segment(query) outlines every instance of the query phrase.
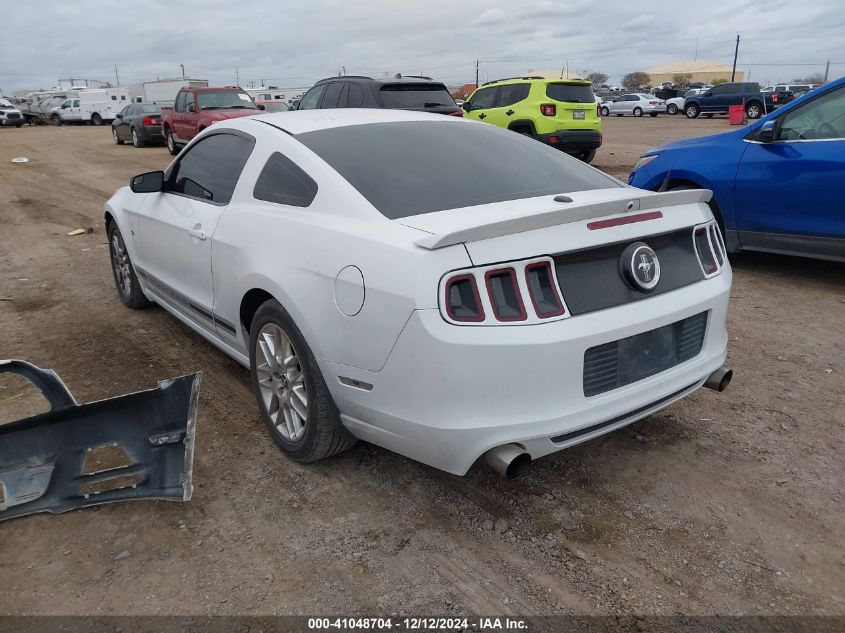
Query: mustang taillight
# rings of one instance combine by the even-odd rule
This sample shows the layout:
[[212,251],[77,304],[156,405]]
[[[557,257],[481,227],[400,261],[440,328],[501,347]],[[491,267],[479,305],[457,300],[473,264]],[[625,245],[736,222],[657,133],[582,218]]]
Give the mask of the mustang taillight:
[[486,271],[485,276],[485,283],[491,303],[494,315],[497,320],[505,322],[510,321],[524,321],[527,317],[515,273],[514,268],[505,268]]
[[547,260],[527,265],[525,271],[526,283],[533,306],[539,318],[547,318],[562,315],[565,311],[555,286],[551,264]]
[[552,117],[556,115],[556,104],[541,104],[540,109],[542,115]]
[[470,274],[461,274],[448,280],[445,287],[445,305],[447,314],[451,320],[462,322],[479,322],[484,321],[485,316],[478,290],[477,283],[474,276]]
[[693,245],[703,273],[706,279],[719,274],[727,262],[727,253],[715,220],[705,224],[696,226],[693,230]]
[[553,261],[547,257],[528,260],[452,272],[441,283],[443,302],[441,306],[441,312],[446,320],[458,324],[494,325],[513,324],[532,324],[568,316],[554,271]]

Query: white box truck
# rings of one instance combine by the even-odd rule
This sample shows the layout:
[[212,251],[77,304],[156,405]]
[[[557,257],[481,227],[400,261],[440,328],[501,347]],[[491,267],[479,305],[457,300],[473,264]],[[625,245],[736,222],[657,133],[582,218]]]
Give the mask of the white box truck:
[[79,89],[76,96],[72,97],[70,93],[61,106],[51,109],[51,119],[53,123],[58,125],[72,122],[87,123],[89,122],[98,125],[114,120],[116,116],[130,101],[128,92],[125,88]]
[[182,87],[208,87],[208,81],[185,78],[179,78],[177,79],[169,79],[147,82],[143,83],[144,101],[166,106],[172,106],[177,94]]

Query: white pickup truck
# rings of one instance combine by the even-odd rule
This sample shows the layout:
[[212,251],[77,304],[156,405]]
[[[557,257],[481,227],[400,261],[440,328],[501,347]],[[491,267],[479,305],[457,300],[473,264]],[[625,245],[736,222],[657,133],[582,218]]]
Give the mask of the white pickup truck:
[[69,97],[59,106],[51,110],[50,120],[53,124],[60,125],[64,123],[79,122],[91,123],[95,125],[100,125],[115,119],[117,114],[131,101],[128,92],[125,88],[106,88],[102,89],[79,90],[76,97]]

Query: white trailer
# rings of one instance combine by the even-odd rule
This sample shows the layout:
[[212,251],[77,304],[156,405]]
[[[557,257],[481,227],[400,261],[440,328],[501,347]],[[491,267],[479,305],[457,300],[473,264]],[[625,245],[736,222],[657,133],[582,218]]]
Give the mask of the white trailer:
[[195,79],[183,78],[169,79],[147,82],[143,83],[143,101],[163,105],[172,105],[180,89],[184,87],[198,87],[196,88],[208,87],[208,81]]
[[280,100],[289,105],[294,101],[300,99],[310,88],[310,86],[304,87],[280,88],[273,86],[268,87],[263,86],[259,88],[249,88],[245,91],[256,101],[261,101]]

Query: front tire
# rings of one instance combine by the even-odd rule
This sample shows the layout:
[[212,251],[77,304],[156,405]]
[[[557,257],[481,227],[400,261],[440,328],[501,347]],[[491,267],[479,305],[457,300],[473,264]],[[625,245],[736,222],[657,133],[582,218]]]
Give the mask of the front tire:
[[276,300],[268,300],[257,311],[252,321],[250,332],[250,366],[253,384],[261,416],[273,439],[285,454],[296,461],[312,463],[349,449],[357,440],[342,426],[338,409],[332,399],[313,354],[287,311]]
[[136,129],[132,128],[131,132],[132,140],[134,147],[139,148],[144,147],[145,143],[138,134]]
[[685,107],[685,114],[688,118],[693,119],[698,117],[700,113],[700,108],[695,104],[690,104]]
[[123,140],[119,138],[118,130],[114,127],[113,126],[112,130],[114,142],[117,145],[123,145],[124,141]]
[[137,309],[148,307],[151,303],[142,292],[135,270],[130,258],[120,231],[115,221],[108,226],[109,247],[111,258],[112,270],[117,290],[121,300],[128,308]]
[[610,115],[610,112],[608,107],[601,107],[600,112],[601,116],[605,116],[606,117]]
[[53,114],[50,118],[52,124],[56,126],[61,126],[63,123],[63,121],[59,114]]
[[166,142],[167,148],[169,152],[172,156],[177,156],[179,153],[179,149],[177,145],[173,136],[172,132],[168,129],[165,133]]
[[667,114],[671,115],[675,115],[678,113],[678,109],[677,105],[673,104],[670,104],[667,109]]
[[636,117],[641,117],[643,114],[643,110],[639,107],[635,107],[633,111],[633,115]]

